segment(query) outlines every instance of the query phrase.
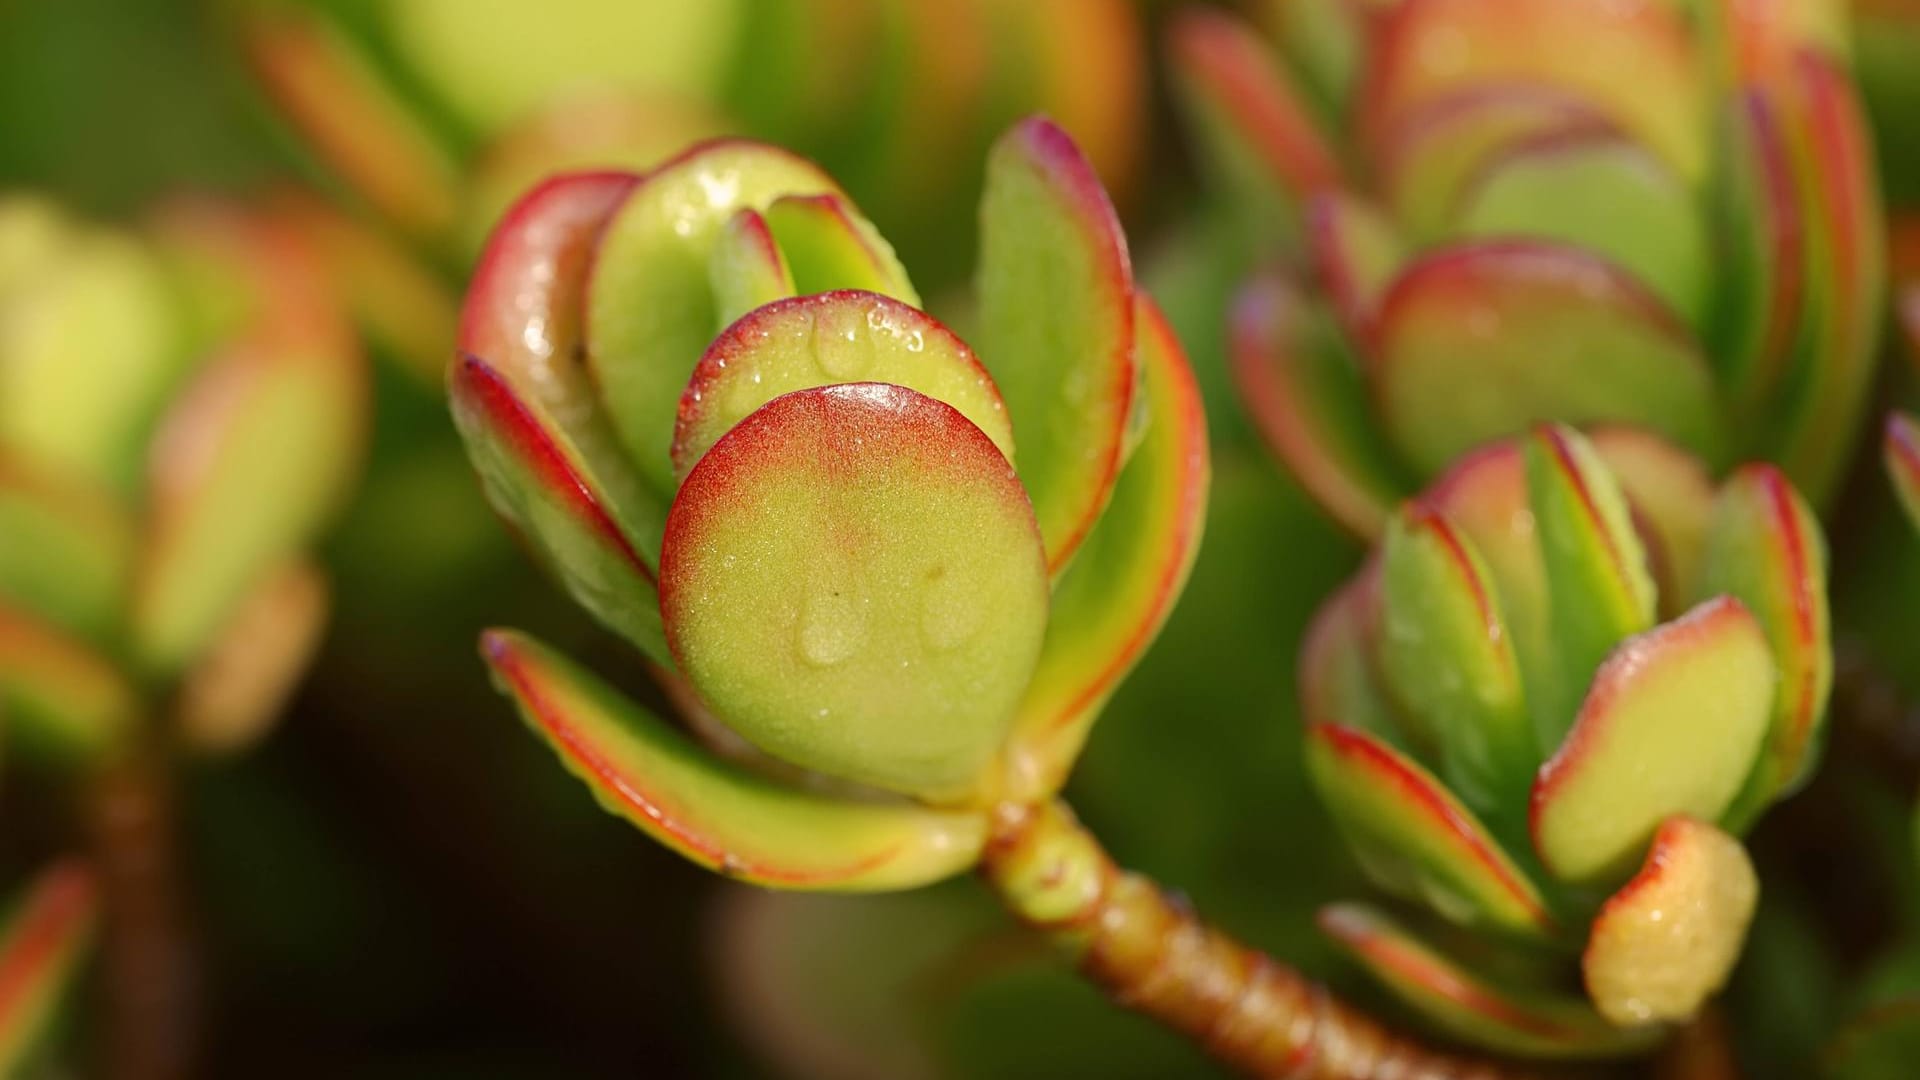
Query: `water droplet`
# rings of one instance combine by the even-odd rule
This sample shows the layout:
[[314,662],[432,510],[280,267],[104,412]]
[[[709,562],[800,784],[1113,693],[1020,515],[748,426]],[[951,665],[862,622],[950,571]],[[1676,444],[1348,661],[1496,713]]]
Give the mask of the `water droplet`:
[[814,353],[816,362],[822,373],[830,379],[838,381],[854,381],[863,377],[871,368],[874,354],[873,336],[863,331],[864,314],[859,311],[836,307],[827,307],[819,312],[814,323]]
[[829,667],[850,659],[863,648],[867,635],[866,614],[859,598],[851,588],[824,588],[812,592],[803,603],[798,626],[798,646],[801,657],[811,665]]
[[955,575],[946,573],[944,567],[935,567],[928,575],[922,587],[922,600],[920,624],[922,637],[928,648],[936,652],[948,652],[963,646],[978,634],[987,613],[976,588],[970,588]]

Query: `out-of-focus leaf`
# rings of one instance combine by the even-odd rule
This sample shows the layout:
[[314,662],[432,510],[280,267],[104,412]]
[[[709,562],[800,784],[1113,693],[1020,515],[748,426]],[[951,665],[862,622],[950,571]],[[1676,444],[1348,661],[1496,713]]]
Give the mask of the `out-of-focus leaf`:
[[883,294],[917,308],[920,298],[891,247],[843,196],[831,193],[781,196],[767,205],[763,218],[787,261],[798,294],[820,293],[840,289],[856,289]]
[[95,928],[98,904],[98,887],[89,868],[78,862],[61,862],[41,872],[0,924],[0,1073],[15,1075],[26,1068],[57,1016],[61,1001],[80,969]]
[[21,755],[62,765],[97,759],[132,736],[141,718],[137,692],[113,664],[85,644],[15,612],[0,608],[0,719],[10,755],[16,747]]
[[182,677],[175,701],[175,725],[182,738],[196,750],[212,753],[232,753],[260,739],[280,713],[319,645],[328,615],[328,584],[322,571],[309,563],[297,561],[271,572],[243,599],[203,655]]
[[59,474],[32,467],[28,462],[0,454],[0,602],[96,642],[109,641],[122,625],[125,588],[136,541],[134,526],[113,496],[82,476]]

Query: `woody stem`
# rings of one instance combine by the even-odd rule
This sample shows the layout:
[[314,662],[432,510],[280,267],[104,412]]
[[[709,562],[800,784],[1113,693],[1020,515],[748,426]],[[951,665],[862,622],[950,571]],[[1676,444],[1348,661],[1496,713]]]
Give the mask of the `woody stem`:
[[979,872],[1013,914],[1063,947],[1077,962],[1082,973],[1121,1005],[1183,1033],[1220,1061],[1252,1076],[1329,1080],[1509,1080],[1524,1075],[1505,1065],[1436,1052],[1388,1029],[1291,968],[1213,928],[1147,878],[1120,869],[1069,808],[1058,801],[999,807]]

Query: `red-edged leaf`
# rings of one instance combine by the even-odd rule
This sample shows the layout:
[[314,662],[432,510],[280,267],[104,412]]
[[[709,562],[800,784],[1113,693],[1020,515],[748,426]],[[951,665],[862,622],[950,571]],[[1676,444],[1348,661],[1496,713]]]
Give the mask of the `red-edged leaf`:
[[788,787],[714,757],[560,655],[525,636],[508,631],[491,631],[483,638],[483,651],[502,690],[513,698],[525,720],[587,785],[603,806],[696,863],[736,878],[776,888],[865,891],[909,888],[960,872],[972,864],[986,839],[982,814],[935,811],[904,803],[854,802]]
[[0,719],[10,751],[17,746],[23,755],[63,764],[96,760],[132,737],[141,718],[141,705],[135,689],[118,669],[85,644],[46,625],[0,607]]
[[61,1000],[79,972],[98,920],[98,886],[91,871],[78,861],[60,862],[41,872],[0,925],[0,1073],[20,1076],[55,1022]]

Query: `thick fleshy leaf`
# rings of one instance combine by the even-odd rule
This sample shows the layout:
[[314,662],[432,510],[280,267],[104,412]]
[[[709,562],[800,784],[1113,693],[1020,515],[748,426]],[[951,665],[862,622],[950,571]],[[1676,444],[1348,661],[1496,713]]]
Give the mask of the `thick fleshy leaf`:
[[1378,560],[1371,561],[1317,610],[1304,635],[1296,673],[1303,721],[1309,724],[1332,724],[1359,729],[1398,750],[1419,756],[1433,753],[1433,735],[1403,713],[1385,686],[1374,649],[1383,616]]
[[1320,287],[1325,291],[1351,340],[1362,345],[1370,343],[1379,298],[1407,256],[1407,249],[1391,221],[1377,208],[1352,195],[1330,192],[1311,199],[1305,211],[1310,252]]
[[655,659],[666,663],[668,653],[661,624],[653,573],[636,542],[607,509],[608,501],[580,456],[536,403],[517,395],[513,386],[485,362],[470,356],[454,366],[448,381],[453,415],[490,504],[524,538],[532,553],[582,607]]
[[136,577],[131,619],[131,645],[142,667],[157,673],[173,673],[192,662],[266,570],[307,544],[344,496],[359,462],[367,421],[367,378],[359,355],[318,342],[303,344],[267,336],[235,343],[226,353],[206,363],[172,406],[155,438],[149,460],[148,495],[149,533]]
[[1454,922],[1536,937],[1553,934],[1556,926],[1538,889],[1472,813],[1424,768],[1378,739],[1355,728],[1317,723],[1306,731],[1308,772],[1328,809],[1366,871],[1386,889],[1423,901]]
[[1740,955],[1758,898],[1758,880],[1741,842],[1710,824],[1678,815],[1661,824],[1638,874],[1607,901],[1595,918],[1581,964],[1589,996],[1601,1014],[1618,1025],[1684,1022],[1693,1018],[1711,996],[1724,985]]
[[1768,465],[1753,465],[1736,472],[1720,490],[1708,543],[1699,595],[1730,595],[1746,606],[1766,632],[1780,678],[1768,735],[1753,772],[1727,820],[1729,830],[1739,834],[1766,805],[1803,785],[1817,762],[1833,671],[1825,544],[1818,521],[1779,469]]
[[670,0],[555,0],[535,10],[512,0],[393,0],[376,8],[387,40],[404,63],[475,131],[495,132],[547,101],[585,87],[614,88],[637,95],[704,97],[717,90],[726,70],[731,41],[749,6],[740,0],[717,0],[692,6]]
[[1832,500],[1850,454],[1871,384],[1884,290],[1884,227],[1868,137],[1855,92],[1846,75],[1816,53],[1802,52],[1794,63],[1793,104],[1787,111],[1788,145],[1798,167],[1807,229],[1809,347],[1802,350],[1788,384],[1788,414],[1775,459],[1816,506]]
[[1570,734],[1555,755],[1542,766],[1532,795],[1532,831],[1536,848],[1547,868],[1563,880],[1606,885],[1624,879],[1663,820],[1678,814],[1716,821],[1732,804],[1760,752],[1770,718],[1777,675],[1765,634],[1758,621],[1736,600],[1722,597],[1622,644],[1598,671]]
[[1249,26],[1230,16],[1200,8],[1184,8],[1169,27],[1169,61],[1185,107],[1210,169],[1241,205],[1243,215],[1260,228],[1285,231],[1293,208],[1308,195],[1339,185],[1342,170],[1336,154],[1270,47]]
[[1010,783],[1020,789],[1015,798],[1053,794],[1063,783],[1101,709],[1154,640],[1180,596],[1199,549],[1205,519],[1211,470],[1206,420],[1197,383],[1180,344],[1156,304],[1142,294],[1136,319],[1147,423],[1145,435],[1121,473],[1112,500],[1074,562],[1055,588],[1041,659],[1022,700],[1010,754]]
[[96,642],[108,640],[121,626],[126,584],[136,542],[134,524],[112,495],[84,477],[35,469],[24,461],[0,455],[0,602]]
[[[1547,576],[1538,538],[1537,523],[1529,497],[1524,456],[1517,439],[1488,445],[1463,457],[1426,489],[1421,500],[1443,516],[1473,547],[1486,566],[1511,638],[1536,731],[1563,730],[1566,720],[1552,712],[1554,702],[1562,696],[1561,682],[1573,676],[1564,673],[1553,629]],[[1583,684],[1588,672],[1580,672],[1579,679]]]
[[979,794],[1038,658],[1049,600],[1044,562],[1030,505],[1004,456],[978,428],[950,406],[905,388],[875,382],[797,390],[763,406],[716,443],[691,471],[669,516],[662,558],[661,608],[677,665],[711,709],[756,746],[784,760],[823,773],[942,801]]
[[1920,423],[1907,414],[1895,413],[1888,416],[1883,443],[1883,459],[1899,502],[1916,528],[1920,528]]
[[328,612],[328,587],[324,573],[308,562],[296,561],[269,573],[239,605],[201,659],[182,678],[174,700],[174,725],[181,738],[196,750],[212,753],[232,753],[262,738],[282,710],[320,644]]
[[80,641],[18,613],[0,607],[0,721],[9,754],[17,747],[23,755],[63,765],[95,759],[130,739],[140,718],[140,705],[135,689],[109,661]]
[[185,330],[177,317],[164,268],[151,250],[130,238],[100,230],[80,230],[49,255],[41,266],[17,278],[5,299],[8,317],[0,323],[0,447],[101,484],[132,488],[139,473],[141,451],[152,424],[185,366]]
[[792,272],[763,215],[753,209],[743,209],[727,222],[716,239],[709,263],[709,279],[719,320],[723,326],[730,325],[753,309],[796,294]]
[[[1805,293],[1806,256],[1803,215],[1776,101],[1750,91],[1728,109],[1721,137],[1726,146],[1708,205],[1725,245],[1717,264],[1717,318],[1710,331],[1717,346],[1712,352],[1727,399],[1738,416],[1753,418],[1779,389],[1793,355]],[[1742,445],[1765,445],[1768,425],[1755,425],[1756,430],[1741,440]]]
[[1705,317],[1712,250],[1696,195],[1645,147],[1613,134],[1555,133],[1513,142],[1479,166],[1454,209],[1451,232],[1476,237],[1533,237],[1561,242],[1606,257],[1657,294],[1691,326],[1701,326]]
[[[600,172],[557,175],[530,192],[501,220],[480,258],[462,308],[458,345],[466,356],[479,358],[529,410],[528,416],[549,428],[546,436],[592,490],[593,498],[652,573],[667,502],[646,488],[625,456],[581,362],[582,307],[597,237],[639,181],[627,173]],[[462,377],[456,370],[448,376],[456,385]]]
[[1271,275],[1252,281],[1241,293],[1231,314],[1230,363],[1240,393],[1261,434],[1296,479],[1338,522],[1362,537],[1375,537],[1383,529],[1391,509],[1410,488],[1390,450],[1379,442],[1361,371],[1330,316],[1307,299],[1294,284]]
[[316,147],[321,156],[381,212],[415,233],[436,236],[452,226],[456,215],[458,170],[452,159],[363,53],[323,18],[292,4],[248,4],[242,17],[244,46],[255,75],[289,121]]
[[1411,238],[1426,245],[1441,239],[1451,223],[1462,192],[1490,159],[1508,148],[1535,140],[1607,134],[1618,130],[1580,99],[1549,87],[1534,85],[1502,85],[1466,89],[1443,95],[1405,114],[1386,138],[1379,172],[1388,205]]
[[952,406],[983,431],[1010,462],[1014,458],[1013,430],[996,386],[965,343],[934,318],[902,302],[877,293],[850,290],[799,296],[760,307],[733,324],[710,345],[694,371],[681,401],[672,453],[676,473],[683,478],[714,443],[764,403],[791,391],[846,382],[875,381],[900,385]]
[[1591,104],[1617,125],[1657,151],[1687,183],[1697,182],[1706,168],[1706,147],[1701,137],[1708,103],[1702,76],[1706,71],[1681,8],[1655,0],[1576,0],[1542,5],[1530,0],[1409,0],[1386,9],[1378,26],[1360,109],[1362,134],[1377,141],[1408,111],[1449,93],[1477,87],[1536,84],[1554,88]]
[[707,267],[725,226],[741,208],[762,211],[780,195],[842,194],[833,180],[812,163],[777,148],[737,139],[702,143],[648,174],[632,191],[602,231],[595,251],[585,302],[587,365],[624,447],[644,481],[664,503],[675,489],[670,450],[677,406],[688,377],[719,325]]
[[97,922],[99,899],[97,882],[84,863],[60,862],[41,872],[15,903],[0,926],[0,1074],[22,1076],[56,1020],[59,1006],[81,968]]
[[1052,574],[1059,575],[1088,534],[1110,496],[1120,468],[1137,386],[1133,282],[1126,242],[1115,212],[1096,174],[1065,133],[1046,120],[1028,119],[1001,137],[992,150],[980,212],[981,244],[977,276],[980,352],[1007,402],[1020,451],[1020,476],[1032,498]]
[[1498,1052],[1535,1059],[1570,1060],[1621,1057],[1653,1047],[1666,1032],[1658,1027],[1622,1028],[1610,1024],[1584,1000],[1540,987],[1503,987],[1423,941],[1382,912],[1361,904],[1336,904],[1319,911],[1318,926],[1396,996],[1448,1035]]
[[1519,812],[1541,755],[1529,720],[1519,665],[1486,567],[1468,542],[1431,507],[1414,501],[1389,525],[1380,553],[1384,610],[1376,643],[1381,670],[1403,711],[1421,718],[1418,728],[1433,733],[1440,771],[1450,788],[1499,832],[1519,839],[1525,835]]
[[1395,281],[1382,303],[1374,380],[1385,430],[1415,466],[1434,474],[1465,450],[1546,420],[1575,424],[1621,423],[1650,429],[1713,463],[1719,460],[1723,436],[1711,373],[1691,336],[1659,300],[1608,262],[1584,251],[1543,241],[1491,240],[1452,245],[1417,260]]
[[855,289],[882,294],[918,308],[920,298],[890,245],[838,194],[786,195],[769,203],[763,217],[791,270],[797,294],[809,294],[841,289]]
[[513,698],[523,717],[607,809],[694,862],[727,875],[774,888],[875,891],[914,887],[960,872],[972,864],[986,840],[983,814],[936,811],[904,803],[857,802],[789,787],[719,759],[562,656],[524,635],[495,629],[483,637],[483,651],[501,689]]
[[1542,704],[1540,737],[1543,746],[1557,746],[1587,690],[1586,679],[1621,641],[1653,626],[1657,613],[1655,583],[1625,495],[1590,443],[1573,430],[1552,425],[1534,432],[1525,442],[1527,486],[1545,572],[1557,670],[1564,674],[1555,699]]
[[1702,462],[1655,435],[1636,429],[1612,427],[1586,432],[1592,447],[1627,499],[1655,582],[1661,618],[1680,615],[1696,585],[1714,498],[1714,484]]

